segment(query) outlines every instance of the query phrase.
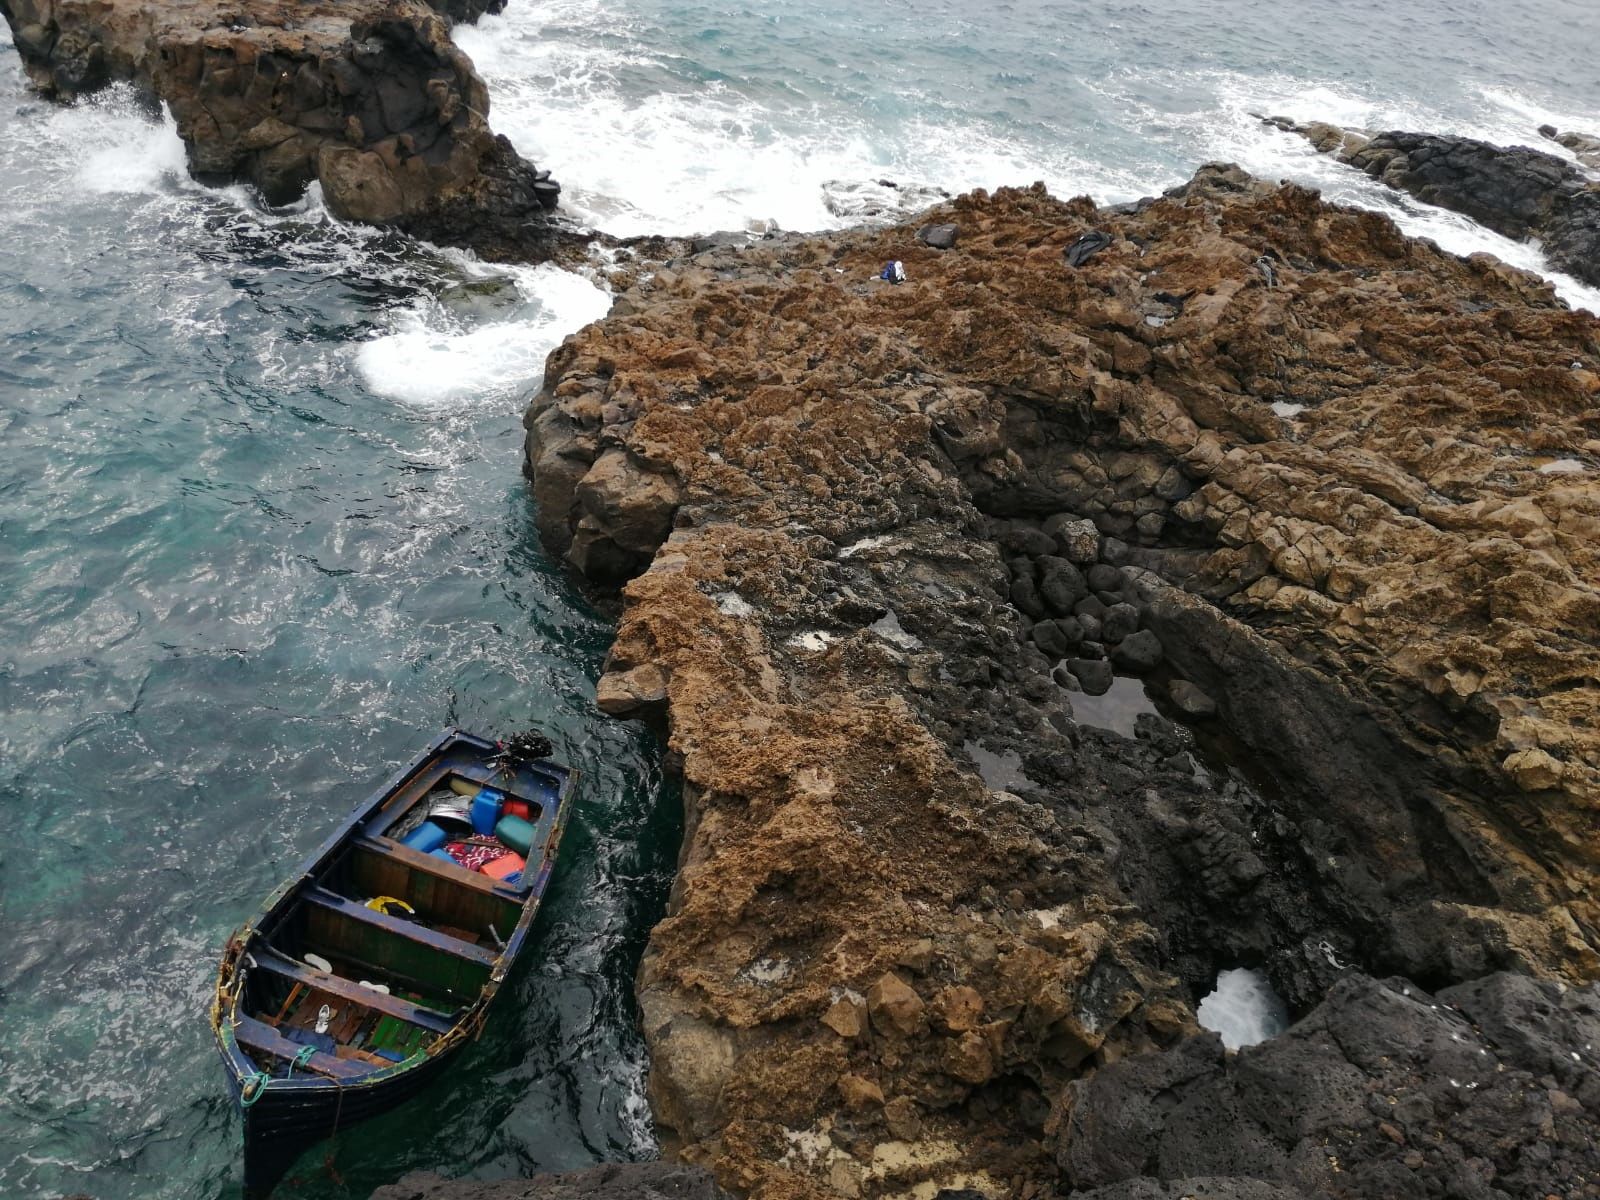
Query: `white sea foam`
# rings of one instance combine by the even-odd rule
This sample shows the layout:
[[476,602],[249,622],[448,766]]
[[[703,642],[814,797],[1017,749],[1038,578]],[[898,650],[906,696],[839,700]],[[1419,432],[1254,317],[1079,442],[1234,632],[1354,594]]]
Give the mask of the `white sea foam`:
[[1202,1027],[1219,1033],[1227,1049],[1236,1049],[1256,1044],[1284,1031],[1288,1025],[1288,1014],[1284,1004],[1261,972],[1242,968],[1219,972],[1216,990],[1202,1000],[1197,1010],[1197,1018]]
[[549,266],[510,271],[523,301],[513,319],[480,324],[459,320],[437,298],[424,298],[396,312],[393,331],[359,344],[356,353],[357,368],[371,390],[422,409],[442,409],[501,397],[527,387],[540,377],[546,356],[568,333],[603,316],[611,303],[608,293],[588,278]]
[[86,142],[72,183],[92,193],[149,192],[172,187],[187,178],[184,147],[170,113],[163,112],[160,122],[148,122],[129,112],[110,114],[103,105],[89,110],[67,110],[85,127],[79,131]]
[[[1549,268],[1537,243],[1510,240],[1457,213],[1426,204],[1388,188],[1315,149],[1301,137],[1264,126],[1255,114],[1284,115],[1299,121],[1322,120],[1352,128],[1403,129],[1457,133],[1494,142],[1552,147],[1513,103],[1514,93],[1485,93],[1485,103],[1469,112],[1440,110],[1412,97],[1374,94],[1354,84],[1310,81],[1290,74],[1254,75],[1226,70],[1170,71],[1142,69],[1109,78],[1093,87],[1155,142],[1165,143],[1189,161],[1218,160],[1234,162],[1261,178],[1290,180],[1319,189],[1327,201],[1382,211],[1410,236],[1429,238],[1454,255],[1489,252],[1509,264],[1545,276],[1568,303],[1600,314],[1600,290]],[[1175,114],[1160,107],[1148,97],[1164,92],[1181,93],[1196,89],[1215,97],[1213,103]],[[1565,127],[1590,128],[1598,123],[1594,115],[1564,114]],[[1153,181],[1149,192],[1177,181]]]
[[941,122],[876,123],[863,114],[800,104],[760,103],[717,81],[693,85],[673,74],[673,61],[635,38],[631,20],[594,0],[550,0],[519,6],[452,33],[490,85],[494,123],[526,156],[554,170],[564,184],[563,208],[579,219],[619,235],[743,230],[769,222],[790,230],[819,230],[851,223],[827,210],[823,185],[830,180],[868,180],[884,177],[923,182],[954,192],[1043,179],[1064,196],[1088,191],[1121,199],[1141,194],[1134,177],[1107,166],[1007,137],[975,117],[956,128]]

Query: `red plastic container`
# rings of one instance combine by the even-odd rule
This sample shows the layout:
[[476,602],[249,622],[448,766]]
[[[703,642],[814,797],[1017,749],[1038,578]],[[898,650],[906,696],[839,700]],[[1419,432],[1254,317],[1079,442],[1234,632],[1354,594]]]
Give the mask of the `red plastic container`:
[[514,799],[507,799],[503,805],[502,815],[513,815],[532,822],[532,807],[528,802]]
[[509,853],[484,865],[481,869],[482,873],[496,879],[503,879],[521,872],[526,865],[526,861],[521,855],[514,853]]

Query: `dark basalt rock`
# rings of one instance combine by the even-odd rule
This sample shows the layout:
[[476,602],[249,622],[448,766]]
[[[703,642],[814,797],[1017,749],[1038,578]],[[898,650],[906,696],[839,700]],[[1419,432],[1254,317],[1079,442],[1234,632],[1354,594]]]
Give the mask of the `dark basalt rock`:
[[1207,1196],[1374,1197],[1428,1195],[1498,1198],[1586,1195],[1600,1161],[1600,988],[1568,989],[1501,973],[1430,996],[1404,981],[1348,976],[1334,986],[1327,999],[1285,1034],[1228,1056],[1214,1033],[1189,1038],[1165,1053],[1121,1062],[1067,1086],[1058,1103],[1063,1120],[1058,1153],[1065,1181],[1081,1196],[1165,1196],[1188,1181],[1205,1178]]
[[1119,665],[1137,673],[1147,672],[1160,664],[1164,653],[1160,640],[1152,631],[1142,630],[1121,639],[1112,654],[1113,660]]
[[1068,663],[1068,667],[1079,682],[1084,692],[1091,696],[1102,695],[1109,690],[1114,677],[1113,670],[1110,663],[1100,658],[1075,658]]
[[1392,188],[1406,192],[1423,201],[1461,213],[1516,241],[1538,236],[1550,265],[1589,284],[1600,284],[1600,187],[1569,161],[1522,146],[1503,147],[1466,137],[1398,131],[1369,135],[1320,123],[1304,125],[1279,117],[1263,119],[1275,127],[1307,137],[1316,146]]
[[1110,604],[1102,621],[1102,635],[1107,642],[1121,642],[1129,637],[1137,630],[1139,622],[1139,613],[1136,607],[1125,602]]

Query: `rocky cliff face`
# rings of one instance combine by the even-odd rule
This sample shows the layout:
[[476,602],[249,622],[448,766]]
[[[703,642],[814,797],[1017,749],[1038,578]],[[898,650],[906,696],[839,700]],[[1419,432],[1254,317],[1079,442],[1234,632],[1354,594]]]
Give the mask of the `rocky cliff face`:
[[[1303,125],[1277,116],[1266,123],[1309,139],[1316,147],[1391,187],[1430,203],[1462,213],[1511,239],[1538,237],[1551,267],[1591,284],[1600,284],[1600,184],[1570,162],[1527,147],[1501,147],[1466,137],[1396,131],[1373,134],[1315,122]],[[1549,136],[1574,150],[1582,163],[1600,144],[1581,135],[1559,135],[1552,127]]]
[[[1600,966],[1594,813],[1600,790],[1600,327],[1530,276],[1404,239],[1387,220],[1214,167],[1168,197],[1116,212],[1030,190],[972,194],[935,212],[937,251],[906,226],[711,250],[663,266],[555,352],[528,415],[530,464],[544,537],[594,582],[622,588],[623,616],[599,694],[608,712],[664,718],[686,783],[687,833],[669,916],[653,933],[639,979],[656,1115],[668,1148],[758,1196],[978,1193],[1168,1196],[1220,1178],[1216,1195],[1391,1195],[1438,1155],[1479,1195],[1519,1195],[1594,1175],[1578,1148],[1597,1133],[1592,1024]],[[1256,1052],[1227,1061],[1192,1016],[1220,966],[1262,965],[1307,1024]],[[1139,674],[1228,739],[1244,772],[1204,766],[1190,728],[1147,713],[1128,739],[1073,719],[1114,674]],[[1444,1048],[1389,1061],[1388,1041],[1428,1046],[1461,1031],[1439,1002],[1467,1010],[1475,1048],[1513,1074],[1443,1083]],[[1522,1050],[1555,1009],[1573,1069]],[[1534,1167],[1522,1116],[1546,1118],[1564,1148]],[[1473,986],[1519,997],[1476,1016],[1459,988]],[[1301,1069],[1337,1080],[1325,1104],[1294,1088]],[[1340,1176],[1341,1153],[1382,1167]],[[876,278],[896,258],[908,283]]]
[[474,17],[493,5],[455,0],[432,7],[415,0],[335,0],[124,4],[108,0],[0,0],[28,74],[43,92],[66,100],[116,80],[130,80],[169,107],[186,147],[191,173],[204,182],[249,181],[270,204],[288,203],[318,180],[331,211],[346,219],[393,225],[440,242],[466,245],[492,257],[535,257],[561,236],[543,219],[558,199],[559,187],[488,128],[488,94],[469,61],[449,39],[449,17]]

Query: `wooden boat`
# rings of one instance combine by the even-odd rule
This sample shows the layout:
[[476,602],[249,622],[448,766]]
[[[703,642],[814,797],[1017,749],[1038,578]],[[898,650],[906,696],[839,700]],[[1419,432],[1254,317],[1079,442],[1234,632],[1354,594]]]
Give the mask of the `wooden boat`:
[[[522,950],[550,876],[576,779],[575,772],[460,730],[449,730],[346,819],[228,942],[221,961],[212,1013],[213,1030],[244,1125],[245,1195],[252,1200],[266,1196],[305,1148],[407,1099],[433,1080],[483,1027],[487,1008]],[[485,786],[503,795],[503,806],[532,825],[526,862],[519,875],[500,880],[461,865],[448,854],[476,844],[479,858],[500,853],[485,836],[443,817],[423,830],[429,812],[470,806],[470,795]],[[420,850],[443,826],[459,833],[454,845],[432,853]],[[509,837],[512,823],[506,819],[495,826]]]

